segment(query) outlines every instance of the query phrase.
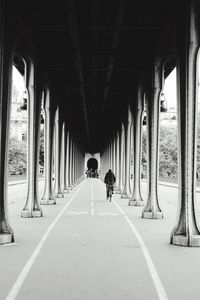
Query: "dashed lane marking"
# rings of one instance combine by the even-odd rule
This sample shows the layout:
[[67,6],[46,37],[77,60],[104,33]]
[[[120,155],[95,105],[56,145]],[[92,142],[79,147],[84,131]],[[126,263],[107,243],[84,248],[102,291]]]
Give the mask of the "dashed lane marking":
[[93,189],[94,191],[93,184],[93,180],[92,178],[91,187],[91,215],[94,216],[94,192]]
[[17,296],[26,278],[39,254],[45,243],[48,237],[55,226],[56,224],[64,213],[65,211],[71,203],[78,193],[83,186],[84,185],[84,181],[79,188],[77,190],[72,196],[70,200],[68,202],[63,208],[49,227],[42,237],[35,249],[33,253],[27,262],[19,275],[17,279],[6,298],[4,299],[7,300],[12,300],[16,299]]
[[103,216],[118,216],[121,214],[117,213],[105,212],[102,212],[98,213],[98,215]]
[[85,215],[89,213],[86,211],[77,212],[75,211],[71,211],[67,212],[67,214],[76,215]]
[[[122,214],[129,225],[135,236],[140,246],[145,259],[151,276],[157,293],[159,300],[168,300],[168,297],[165,290],[158,273],[152,259],[150,254],[142,238],[137,230],[133,224],[122,209],[117,202],[113,199],[113,201],[112,201],[116,206],[120,212]],[[102,185],[103,187],[103,182]]]
[[[75,216],[83,215],[87,215],[90,213],[86,211],[79,211],[81,212],[74,211],[70,211],[68,212],[67,213],[67,214],[72,215],[77,215]],[[97,215],[102,216],[117,216],[121,215],[118,213],[104,212],[101,212],[97,213]],[[94,215],[94,211],[93,214],[91,215]]]

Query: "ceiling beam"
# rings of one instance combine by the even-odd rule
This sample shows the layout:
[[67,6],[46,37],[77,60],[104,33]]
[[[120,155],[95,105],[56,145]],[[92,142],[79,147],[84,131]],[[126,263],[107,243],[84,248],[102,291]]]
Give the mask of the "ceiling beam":
[[112,75],[114,68],[115,57],[116,51],[119,41],[121,30],[123,20],[124,16],[125,8],[126,4],[126,0],[119,0],[118,11],[116,18],[116,22],[115,24],[113,37],[112,50],[112,55],[111,55],[107,70],[106,83],[105,89],[104,92],[104,106],[107,100],[110,83]]
[[89,149],[91,148],[90,143],[90,137],[88,119],[86,103],[85,92],[84,83],[84,79],[82,65],[80,51],[78,28],[77,20],[76,11],[73,0],[67,0],[67,13],[68,17],[69,29],[71,35],[72,41],[75,51],[75,65],[77,72],[78,77],[80,84],[80,89],[79,89],[82,102],[82,104],[84,115],[88,144]]
[[[92,25],[94,25],[94,27],[92,27],[91,36],[92,34],[92,47],[94,48],[98,48],[99,38],[99,33],[97,28],[96,27],[99,22],[101,5],[100,4],[100,0],[92,0],[91,3],[91,17]],[[92,89],[94,97],[95,97],[96,93],[96,79],[97,71],[96,66],[98,66],[98,57],[94,52],[92,55],[92,63],[91,61],[92,66],[91,70],[92,74]],[[86,71],[85,67],[84,70],[85,71]]]
[[[56,30],[58,31],[69,30],[71,26],[63,25],[42,24],[36,24],[31,27],[34,29],[51,30],[52,32],[52,29],[56,31]],[[154,31],[155,30],[159,30],[163,28],[162,26],[156,25],[134,25],[132,26],[121,26],[121,30],[131,30],[135,31],[136,30],[140,31],[145,30],[150,30]],[[97,25],[78,25],[79,30],[80,29],[94,30],[105,30],[103,31],[109,30],[113,30],[113,26]]]
[[[63,94],[72,95],[78,95],[76,96],[80,95],[79,91],[77,90],[69,90],[64,88],[66,87],[62,86],[59,86],[59,93]],[[109,91],[109,94],[112,95],[130,95],[130,91],[128,90],[125,91],[127,92],[119,91]],[[85,93],[85,94],[93,96],[91,95],[93,95],[93,91],[86,90]],[[104,91],[103,90],[101,91],[97,90],[96,93],[96,95],[103,95]]]
[[[63,66],[50,66],[46,68],[51,71],[61,71],[70,72],[74,71],[74,68],[67,67]],[[142,70],[142,68],[137,68],[138,67],[134,68],[114,68],[113,71],[116,72],[138,72]],[[96,71],[107,72],[108,69],[107,68],[95,67],[84,67],[81,69],[87,72],[92,71]]]

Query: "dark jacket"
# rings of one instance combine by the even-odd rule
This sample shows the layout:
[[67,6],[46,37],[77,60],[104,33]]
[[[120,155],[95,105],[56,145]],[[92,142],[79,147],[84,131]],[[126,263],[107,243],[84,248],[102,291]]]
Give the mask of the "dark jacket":
[[114,174],[112,171],[108,171],[105,176],[104,181],[104,183],[108,184],[112,184],[113,186],[114,182],[115,184],[116,178]]

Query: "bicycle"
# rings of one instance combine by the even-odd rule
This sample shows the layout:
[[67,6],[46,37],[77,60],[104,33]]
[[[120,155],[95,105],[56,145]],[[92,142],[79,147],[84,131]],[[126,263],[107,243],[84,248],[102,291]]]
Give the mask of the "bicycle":
[[110,202],[111,202],[113,191],[113,185],[109,184],[107,184],[107,192],[108,198],[106,198],[110,200]]

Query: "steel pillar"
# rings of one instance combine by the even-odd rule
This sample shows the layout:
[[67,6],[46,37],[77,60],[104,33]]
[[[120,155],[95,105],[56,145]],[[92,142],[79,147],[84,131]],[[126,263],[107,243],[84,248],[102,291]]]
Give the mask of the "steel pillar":
[[7,1],[0,1],[0,11],[1,15],[0,22],[0,67],[1,71],[0,86],[0,148],[1,149],[0,154],[0,215],[0,244],[10,243],[14,241],[14,232],[9,224],[7,210],[7,188],[8,166],[8,146],[9,126],[10,106],[11,100],[11,96],[12,68],[12,59],[13,51],[12,49],[14,40],[13,25],[12,21],[13,21],[14,16],[10,15],[9,11],[6,7]]
[[[198,226],[195,206],[196,186],[196,129],[197,107],[197,56],[199,49],[199,29],[197,21],[198,15],[198,11],[195,7],[195,1],[187,1],[189,2],[184,14],[180,16],[179,23],[179,36],[178,45],[179,55],[177,71],[178,95],[178,115],[179,119],[178,126],[178,140],[179,182],[179,210],[177,224],[171,235],[171,243],[175,245],[188,246],[200,246],[200,231]],[[182,24],[187,24],[184,28]],[[186,34],[181,34],[183,30]]]
[[72,189],[73,187],[73,138],[74,137],[70,136],[70,162],[69,166],[70,164],[69,171],[69,188]]
[[44,105],[45,117],[45,184],[44,193],[40,202],[40,204],[45,205],[49,205],[56,204],[56,202],[53,194],[52,185],[52,163],[53,143],[53,138],[54,112],[51,106],[50,105],[50,93],[48,89],[47,89],[45,93]]
[[119,187],[119,132],[117,132],[116,137],[116,141],[115,146],[116,146],[115,150],[116,154],[116,173],[115,171],[116,175],[115,173],[116,177],[116,193],[119,193],[118,189]]
[[[160,105],[160,94],[162,89],[163,81],[163,74],[162,65],[159,59],[155,61],[155,65],[152,76],[153,76],[153,80],[149,78],[150,82],[148,90],[146,107],[147,109],[147,132],[148,162],[147,160],[148,168],[148,186],[149,184],[148,193],[148,198],[147,203],[143,211],[142,216],[144,218],[158,219],[163,218],[163,214],[160,208],[158,198],[158,169],[159,153],[158,149],[159,149],[158,145],[159,137],[159,127]],[[153,87],[151,85],[153,81]]]
[[122,192],[124,188],[124,147],[125,149],[124,144],[124,126],[122,123],[119,139],[119,179],[118,192],[121,193],[122,193]]
[[141,194],[140,186],[141,176],[141,154],[142,134],[142,123],[143,103],[143,94],[141,90],[141,87],[139,87],[137,101],[137,105],[134,105],[132,112],[133,135],[133,148],[134,162],[133,179],[134,177],[133,184],[133,190],[131,198],[129,202],[129,205],[138,206],[143,206],[144,204]]
[[42,211],[39,204],[38,195],[38,185],[39,163],[39,146],[40,128],[41,110],[42,88],[40,85],[40,78],[38,78],[34,68],[33,63],[29,61],[29,73],[27,77],[28,79],[28,83],[26,83],[29,97],[28,98],[28,150],[27,174],[28,188],[27,198],[25,206],[21,212],[21,216],[25,218],[36,217],[42,217]]
[[124,143],[125,149],[125,179],[124,188],[122,193],[121,198],[129,198],[131,193],[130,188],[130,134],[131,120],[131,116],[130,109],[128,109],[128,117],[124,124],[125,130],[125,139]]
[[66,135],[66,145],[65,150],[66,148],[66,157],[65,162],[66,160],[65,169],[65,174],[64,187],[64,191],[69,192],[69,148],[70,144],[69,137],[69,130]]
[[56,111],[55,122],[55,180],[54,193],[56,198],[60,198],[64,197],[64,194],[61,187],[61,174],[60,170],[61,162],[61,152],[62,154],[61,147],[61,124],[60,124],[61,122],[59,114],[59,109],[58,107]]
[[116,193],[119,194],[121,193],[121,189],[122,173],[122,168],[121,170],[122,162],[122,141],[121,143],[122,139],[122,129],[121,129],[118,134],[118,141],[117,145],[118,149],[118,173],[117,186]]
[[61,190],[64,196],[65,178],[65,174],[66,160],[65,145],[66,147],[65,140],[65,122],[63,122],[62,128],[62,132],[61,137],[62,135],[61,144],[61,159],[60,157],[61,161],[61,170],[60,168],[61,176]]
[[113,137],[112,142],[112,160],[113,164],[112,162],[113,168],[112,166],[113,170],[114,175],[116,172],[116,159],[115,146],[116,140],[115,142],[115,137]]

